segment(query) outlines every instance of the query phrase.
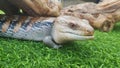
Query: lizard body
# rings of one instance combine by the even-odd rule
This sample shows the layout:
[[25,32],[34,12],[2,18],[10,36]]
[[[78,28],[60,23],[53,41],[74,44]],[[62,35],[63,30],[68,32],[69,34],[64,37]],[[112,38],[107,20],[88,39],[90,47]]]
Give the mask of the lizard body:
[[61,47],[60,43],[61,44],[68,41],[82,40],[93,39],[93,36],[94,30],[90,25],[87,20],[76,18],[78,17],[66,16],[60,16],[56,18],[54,17],[37,17],[23,16],[19,16],[16,15],[12,16],[0,16],[0,36],[7,37],[15,38],[20,39],[31,40],[38,41],[42,41],[49,46],[54,48],[58,48]]

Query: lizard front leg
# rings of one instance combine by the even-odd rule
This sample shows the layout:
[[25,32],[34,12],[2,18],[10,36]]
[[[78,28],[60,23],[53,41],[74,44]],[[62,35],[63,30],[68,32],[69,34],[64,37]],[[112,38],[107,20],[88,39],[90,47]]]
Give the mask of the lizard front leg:
[[51,47],[55,49],[57,49],[61,47],[62,47],[62,45],[56,44],[53,40],[51,36],[46,36],[43,40],[44,43]]

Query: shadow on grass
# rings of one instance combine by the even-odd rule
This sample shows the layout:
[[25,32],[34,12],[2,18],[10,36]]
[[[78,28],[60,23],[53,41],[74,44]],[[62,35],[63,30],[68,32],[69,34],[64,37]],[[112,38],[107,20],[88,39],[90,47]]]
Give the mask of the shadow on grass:
[[118,23],[116,23],[112,31],[116,32],[120,32],[120,22]]
[[[81,43],[73,42],[68,42],[70,43],[65,43],[62,48],[59,49],[59,53],[60,52],[63,54],[69,54],[70,53],[81,57],[82,58],[89,58],[92,54],[93,51],[86,45]],[[86,43],[87,45],[87,42]]]
[[[34,48],[34,50],[39,51],[40,50],[45,51],[51,53],[51,52],[55,52],[56,54],[56,50],[57,51],[61,54],[66,55],[82,56],[80,57],[84,58],[88,58],[91,54],[92,56],[92,51],[87,45],[86,47],[87,42],[84,43],[86,44],[83,44],[79,42],[80,43],[76,42],[68,42],[64,44],[63,43],[63,47],[59,49],[58,50],[56,49],[51,48],[46,45],[42,42],[37,41],[25,40],[18,39],[10,38],[1,37],[0,39],[3,41],[7,41],[6,42],[11,44],[12,46],[12,42],[13,43],[19,46]],[[83,42],[85,41],[80,41]],[[86,56],[87,55],[89,56]]]

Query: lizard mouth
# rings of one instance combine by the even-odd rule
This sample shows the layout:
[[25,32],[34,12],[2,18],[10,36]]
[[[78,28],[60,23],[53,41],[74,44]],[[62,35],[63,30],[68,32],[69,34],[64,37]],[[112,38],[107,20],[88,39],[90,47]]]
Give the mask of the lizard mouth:
[[86,40],[90,40],[94,39],[94,36],[92,35],[81,35],[76,33],[70,32],[59,32],[61,33],[55,36],[53,34],[53,41],[54,39],[55,43],[60,44],[71,41],[77,41]]
[[66,35],[70,37],[75,40],[87,40],[94,39],[94,36],[92,35],[86,36],[82,35],[84,36],[78,34],[66,32]]
[[78,38],[78,40],[85,40],[94,39],[94,36],[82,36],[76,35]]

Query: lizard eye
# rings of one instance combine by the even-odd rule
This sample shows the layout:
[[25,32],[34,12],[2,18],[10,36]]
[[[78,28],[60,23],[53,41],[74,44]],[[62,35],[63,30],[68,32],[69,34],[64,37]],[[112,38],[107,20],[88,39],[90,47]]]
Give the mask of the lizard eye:
[[71,23],[69,23],[69,27],[75,30],[77,28],[77,24]]

